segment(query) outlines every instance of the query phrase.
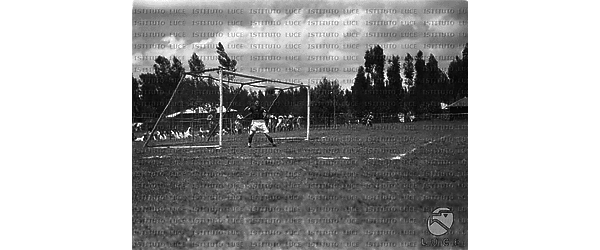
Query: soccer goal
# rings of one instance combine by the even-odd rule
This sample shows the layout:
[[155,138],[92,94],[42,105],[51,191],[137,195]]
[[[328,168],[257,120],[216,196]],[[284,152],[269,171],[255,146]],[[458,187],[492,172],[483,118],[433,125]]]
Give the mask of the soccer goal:
[[[264,106],[269,115],[266,119],[272,136],[276,141],[289,140],[310,140],[310,88],[308,84],[291,82],[257,76],[231,71],[221,67],[195,71],[184,72],[164,108],[144,140],[144,147],[163,148],[221,148],[228,143],[241,139],[240,134],[245,134],[248,122],[244,117],[244,110],[236,110],[231,107],[242,90],[261,90],[273,93],[266,93]],[[218,105],[203,103],[196,107],[171,113],[167,111],[173,111],[173,100],[191,94],[183,95],[186,91],[182,84],[186,78],[198,78],[217,84],[218,92],[212,94],[218,95]],[[305,117],[303,109],[301,114],[283,113],[282,108],[290,104],[295,100],[281,100],[279,96],[287,96],[287,98],[299,98],[298,94],[306,91],[306,95],[300,103],[305,104]],[[229,89],[228,100],[224,100],[224,88]],[[214,78],[209,72],[217,72],[218,76]],[[201,95],[207,93],[195,93],[191,95]]]

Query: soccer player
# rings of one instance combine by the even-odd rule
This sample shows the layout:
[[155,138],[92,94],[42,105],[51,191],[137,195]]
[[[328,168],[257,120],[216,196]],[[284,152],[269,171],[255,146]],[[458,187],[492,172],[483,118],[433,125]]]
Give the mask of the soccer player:
[[234,132],[237,134],[241,134],[243,130],[243,126],[241,122],[241,121],[243,118],[243,116],[239,114],[237,114],[236,119],[234,122]]
[[302,116],[298,116],[296,122],[297,122],[297,126],[300,130],[301,127],[302,119],[303,118]]
[[405,121],[405,117],[404,113],[398,113],[397,115],[400,123],[404,123]]
[[368,116],[367,114],[366,124],[367,126],[371,126],[371,127],[373,126],[372,121],[374,118],[373,113],[371,112],[369,112]]
[[410,123],[411,122],[413,122],[415,118],[415,115],[411,112],[413,111],[408,111],[408,115]]
[[293,121],[294,117],[292,114],[289,114],[287,118],[288,118],[287,121],[287,125],[288,131],[292,131],[294,129],[294,125]]
[[276,130],[280,132],[283,130],[283,125],[284,117],[281,115],[279,115],[277,119],[277,121]]
[[269,117],[268,120],[268,128],[273,131],[275,131],[276,126],[277,122],[277,117],[274,115],[271,114],[267,116]]
[[260,106],[260,104],[257,99],[252,107],[247,107],[245,110],[250,112],[250,114],[252,121],[249,135],[248,140],[248,147],[250,148],[254,134],[258,131],[259,132],[264,133],[267,138],[274,148],[276,145],[272,138],[269,134],[269,131],[265,124],[265,120],[267,117],[267,112],[264,108]]
[[206,118],[209,124],[209,129],[212,129],[214,126],[215,125],[213,120],[214,116],[213,113],[215,112],[212,110],[210,110],[208,115],[207,118]]

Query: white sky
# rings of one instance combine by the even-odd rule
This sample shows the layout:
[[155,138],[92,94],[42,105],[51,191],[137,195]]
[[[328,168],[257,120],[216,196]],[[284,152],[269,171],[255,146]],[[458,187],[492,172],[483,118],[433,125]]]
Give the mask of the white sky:
[[[220,41],[226,48],[226,52],[231,56],[238,58],[238,71],[266,77],[308,83],[313,83],[325,76],[331,79],[337,79],[344,88],[350,87],[356,74],[356,69],[364,63],[364,52],[371,45],[378,44],[382,46],[387,57],[400,54],[402,58],[408,53],[415,55],[418,50],[422,50],[426,58],[432,53],[437,57],[440,67],[444,70],[455,56],[460,54],[463,46],[467,41],[467,3],[462,1],[425,2],[409,1],[277,1],[273,2],[245,1],[212,1],[208,2],[186,1],[135,1],[133,8],[132,37],[133,46],[132,67],[134,77],[146,71],[152,72],[153,59],[159,55],[170,57],[177,56],[188,69],[187,61],[193,52],[197,53],[208,67],[218,65],[214,46]],[[286,56],[296,57],[300,60],[286,60]]]

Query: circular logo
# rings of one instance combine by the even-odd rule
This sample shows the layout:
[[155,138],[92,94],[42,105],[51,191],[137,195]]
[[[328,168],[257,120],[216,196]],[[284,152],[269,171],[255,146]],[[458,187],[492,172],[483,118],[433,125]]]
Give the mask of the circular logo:
[[446,234],[450,229],[453,223],[453,214],[449,208],[436,208],[428,218],[427,223],[428,229],[430,233],[436,236],[440,236]]

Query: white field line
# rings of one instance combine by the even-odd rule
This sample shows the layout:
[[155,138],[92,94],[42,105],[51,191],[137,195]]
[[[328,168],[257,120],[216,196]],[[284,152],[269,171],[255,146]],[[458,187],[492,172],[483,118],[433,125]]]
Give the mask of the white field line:
[[[269,160],[276,159],[286,159],[290,160],[297,159],[306,159],[329,160],[349,160],[353,158],[346,156],[330,156],[308,157],[293,157],[289,156],[279,157],[269,157],[271,156],[265,158]],[[419,148],[424,147],[434,142],[444,139],[447,135],[437,139],[427,142],[408,151],[408,152],[397,155],[390,158],[367,158],[370,160],[399,160],[409,154],[414,152]],[[252,159],[258,157],[238,156],[205,156],[201,157],[191,157],[195,158],[214,159],[214,158],[221,159]],[[152,159],[156,158],[160,159],[170,157],[167,155],[159,155],[155,156],[141,157],[147,159]]]
[[275,139],[275,137],[272,139],[277,140],[302,140],[306,138],[304,137],[276,137]]
[[[293,157],[289,156],[281,157],[273,157],[267,156],[269,157],[264,157],[269,160],[278,159],[285,159],[292,160],[296,159],[303,160],[315,159],[320,160],[350,160],[351,158],[346,156],[338,157]],[[227,157],[221,156],[206,156],[204,157],[191,157],[192,158],[196,158],[201,159],[199,158],[208,159],[245,159],[243,160],[258,158],[258,157],[236,156],[231,156]],[[144,157],[141,158],[148,159],[153,159],[157,158],[160,159],[169,157],[169,155],[158,155],[154,156],[150,156]]]
[[160,149],[182,149],[199,148],[220,148],[220,146],[218,145],[200,145],[196,146],[156,146],[151,148]]
[[157,156],[153,156],[143,157],[141,158],[148,159],[152,159],[156,158],[160,159],[169,157],[168,156],[164,155],[159,155]]
[[439,138],[425,143],[420,146],[418,146],[405,153],[394,156],[388,159],[386,158],[369,158],[369,160],[399,160],[403,157],[415,151],[420,147],[424,147],[436,141],[438,141],[448,136],[449,135],[445,135],[445,136]]

